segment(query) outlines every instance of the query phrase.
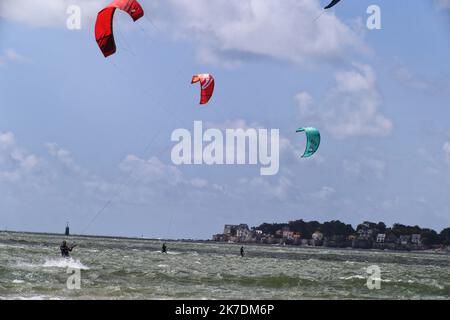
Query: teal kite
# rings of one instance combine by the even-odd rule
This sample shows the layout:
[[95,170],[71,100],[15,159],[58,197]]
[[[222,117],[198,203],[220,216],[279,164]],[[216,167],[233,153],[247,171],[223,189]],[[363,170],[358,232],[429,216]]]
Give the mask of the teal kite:
[[301,128],[297,129],[296,133],[305,132],[306,134],[307,140],[306,147],[305,151],[302,157],[302,158],[306,158],[310,157],[316,152],[319,147],[321,138],[320,136],[320,132],[316,129],[314,128],[309,127],[305,128]]

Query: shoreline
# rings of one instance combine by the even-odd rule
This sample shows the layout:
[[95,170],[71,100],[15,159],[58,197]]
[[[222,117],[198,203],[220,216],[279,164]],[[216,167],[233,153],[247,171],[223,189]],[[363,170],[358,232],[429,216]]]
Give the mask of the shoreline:
[[[363,252],[406,253],[417,253],[430,254],[445,255],[450,253],[448,246],[443,250],[435,249],[413,250],[400,250],[382,249],[372,248],[368,249],[347,247],[332,247],[304,245],[292,245],[274,244],[252,243],[232,243],[209,240],[193,239],[164,239],[152,238],[136,237],[116,236],[94,235],[88,235],[72,234],[67,237],[95,239],[111,239],[120,240],[165,242],[169,243],[182,242],[187,243],[210,244],[224,245],[247,246],[252,246],[274,248],[297,248],[313,250],[339,250]],[[14,231],[0,230],[0,235],[5,234],[17,234],[45,236],[57,236],[63,238],[67,238],[66,234],[59,233],[43,232],[21,231]]]
[[174,242],[178,241],[189,242],[212,242],[212,240],[204,240],[182,239],[172,239],[152,238],[140,237],[118,236],[99,235],[81,234],[71,234],[67,236],[63,233],[46,232],[28,231],[18,231],[0,230],[0,234],[19,234],[34,235],[49,236],[70,237],[98,238],[109,239],[137,240],[146,241],[159,241]]

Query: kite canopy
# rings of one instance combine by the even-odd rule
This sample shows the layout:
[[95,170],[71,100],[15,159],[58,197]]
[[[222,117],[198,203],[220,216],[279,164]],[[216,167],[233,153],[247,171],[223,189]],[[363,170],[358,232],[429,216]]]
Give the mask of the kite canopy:
[[139,3],[135,0],[114,0],[102,10],[98,13],[96,22],[95,27],[95,34],[96,40],[100,49],[105,57],[108,57],[116,52],[116,46],[114,38],[113,29],[113,19],[116,9],[122,10],[128,13],[135,22],[145,14],[143,10]]
[[332,2],[323,9],[329,9],[335,6],[335,5],[341,1],[342,0],[332,0]]
[[200,82],[201,86],[201,95],[200,104],[207,104],[211,98],[213,94],[215,85],[215,81],[212,75],[208,74],[199,74],[193,76],[191,83],[192,84],[199,82]]
[[305,128],[301,128],[297,129],[296,133],[304,132],[306,133],[307,141],[306,148],[304,153],[302,157],[303,158],[311,157],[317,150],[319,148],[321,137],[320,138],[320,133],[317,129],[309,127]]

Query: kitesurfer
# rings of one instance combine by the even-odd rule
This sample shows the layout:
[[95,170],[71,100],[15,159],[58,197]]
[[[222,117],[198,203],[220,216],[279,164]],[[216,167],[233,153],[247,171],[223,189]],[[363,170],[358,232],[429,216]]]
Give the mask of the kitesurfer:
[[71,257],[70,256],[69,252],[71,252],[76,245],[74,245],[70,247],[67,244],[65,240],[64,240],[61,245],[60,248],[62,257],[67,258]]
[[241,257],[244,257],[245,253],[244,254],[244,249],[243,245],[240,249],[240,253]]
[[161,252],[163,253],[167,253],[167,247],[165,243],[163,243]]

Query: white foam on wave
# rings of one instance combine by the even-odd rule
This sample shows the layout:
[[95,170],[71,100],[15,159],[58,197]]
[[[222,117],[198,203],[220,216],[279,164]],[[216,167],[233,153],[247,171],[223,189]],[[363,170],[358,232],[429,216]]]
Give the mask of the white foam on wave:
[[25,249],[28,248],[22,245],[12,244],[0,244],[0,248],[8,248],[21,249]]
[[339,277],[339,279],[344,280],[360,279],[366,279],[368,278],[361,275],[351,275],[353,276],[343,277]]
[[[29,296],[9,296],[4,299],[13,300],[62,300],[61,298],[57,297],[52,297],[41,295],[33,295]],[[1,301],[1,297],[0,299]]]
[[181,252],[171,251],[169,251],[165,253],[163,253],[159,250],[155,251],[152,252],[163,254],[176,255],[182,254]]
[[56,259],[46,260],[42,266],[44,267],[51,268],[53,267],[58,268],[69,268],[85,270],[89,270],[89,267],[86,266],[78,260],[75,260],[71,258],[68,259],[64,258],[59,258],[61,259]]
[[374,280],[378,280],[385,283],[401,283],[414,284],[417,282],[410,279],[409,280],[397,279],[385,279],[381,278],[379,279],[372,279]]
[[[405,283],[412,284],[416,283],[416,282],[410,279],[409,280],[395,279],[374,278],[371,279],[373,280],[377,280],[384,283]],[[368,278],[361,275],[352,275],[354,276],[343,277],[339,277],[339,279],[343,280],[362,279],[366,279]]]
[[69,268],[85,270],[89,270],[89,267],[85,265],[78,260],[75,260],[71,258],[68,259],[62,258],[58,259],[47,259],[42,263],[18,263],[17,266],[19,267],[26,268],[30,268],[34,269],[39,268]]
[[21,284],[25,283],[25,281],[16,279],[11,282],[14,284]]

